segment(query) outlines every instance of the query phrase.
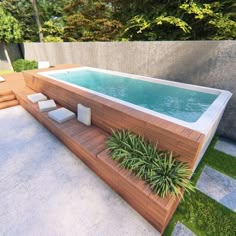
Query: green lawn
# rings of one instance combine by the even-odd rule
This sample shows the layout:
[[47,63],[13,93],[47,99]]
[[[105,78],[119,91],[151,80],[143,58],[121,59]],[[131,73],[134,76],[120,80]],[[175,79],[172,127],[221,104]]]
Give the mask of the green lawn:
[[[163,235],[166,236],[171,235],[175,224],[178,220],[184,224],[196,234],[201,236],[205,235],[214,236],[236,236],[236,213],[235,213],[204,194],[197,190],[193,193],[189,194],[185,194],[184,198],[179,205],[166,230]],[[214,150],[214,146],[218,138],[215,138],[212,142],[199,165],[192,178],[193,182],[195,185],[205,165],[208,165],[221,172],[236,179],[236,158],[230,156],[221,152]]]

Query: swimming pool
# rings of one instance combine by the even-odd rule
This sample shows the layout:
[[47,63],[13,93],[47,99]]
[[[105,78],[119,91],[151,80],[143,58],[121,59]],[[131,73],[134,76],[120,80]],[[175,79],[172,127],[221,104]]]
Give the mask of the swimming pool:
[[88,67],[79,67],[70,69],[52,71],[37,73],[47,77],[79,88],[89,92],[128,106],[138,110],[143,111],[149,114],[158,116],[192,129],[205,133],[209,126],[211,126],[214,114],[219,114],[222,110],[222,106],[226,105],[232,94],[227,91],[211,88],[193,85],[170,81],[153,78],[118,72]]
[[92,108],[92,123],[100,127],[108,132],[112,129],[129,129],[141,135],[154,142],[158,141],[160,148],[170,150],[175,152],[181,156],[181,160],[188,162],[191,168],[195,169],[215,133],[228,101],[232,95],[230,92],[218,89],[187,84],[130,74],[88,67],[75,67],[77,68],[60,69],[43,72],[29,72],[25,73],[25,80],[27,85],[36,91],[44,93],[57,101],[62,105],[76,112],[76,104],[81,103]]
[[208,108],[218,96],[217,94],[202,92],[163,84],[155,83],[150,81],[133,79],[125,76],[120,76],[108,73],[106,73],[89,69],[82,69],[78,70],[51,73],[50,77],[79,86],[100,94],[107,95],[113,98],[119,99],[135,105],[179,119],[188,122],[196,122],[199,118]]

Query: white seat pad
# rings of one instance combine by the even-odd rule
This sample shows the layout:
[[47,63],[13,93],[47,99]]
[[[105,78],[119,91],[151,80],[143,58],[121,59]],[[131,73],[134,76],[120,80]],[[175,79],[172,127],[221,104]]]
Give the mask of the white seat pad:
[[0,76],[0,82],[4,82],[6,80],[4,78]]
[[44,101],[47,100],[47,97],[41,93],[34,93],[36,94],[32,94],[27,96],[28,100],[29,100],[33,103],[36,103],[40,101]]
[[62,123],[69,120],[74,118],[75,117],[75,113],[74,113],[69,110],[65,108],[61,108],[48,112],[48,116],[52,119],[59,123]]
[[78,104],[77,107],[77,120],[86,125],[89,126],[91,125],[91,108],[86,107],[81,104]]
[[38,102],[39,110],[42,112],[49,111],[57,108],[56,104],[55,104],[54,100],[45,100],[47,101],[42,101]]

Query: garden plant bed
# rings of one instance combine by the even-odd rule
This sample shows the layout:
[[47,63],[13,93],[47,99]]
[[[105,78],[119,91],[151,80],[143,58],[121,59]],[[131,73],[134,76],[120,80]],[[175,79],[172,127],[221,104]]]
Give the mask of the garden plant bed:
[[[94,125],[88,127],[80,123],[75,118],[62,124],[59,124],[53,121],[47,116],[47,112],[40,112],[37,104],[33,104],[27,99],[27,95],[31,94],[36,92],[26,87],[23,91],[16,93],[17,98],[22,106],[54,134],[89,167],[109,185],[113,189],[121,196],[138,212],[154,226],[159,232],[163,233],[180,200],[175,197],[169,197],[161,198],[151,192],[148,186],[144,182],[133,175],[130,171],[122,169],[118,166],[118,163],[110,158],[107,152],[105,142],[109,136],[109,134],[101,129]],[[57,108],[61,106],[59,105],[57,104]]]
[[104,151],[98,154],[97,156],[101,162],[101,175],[104,180],[111,186],[115,189],[117,193],[121,196],[134,208],[162,233],[169,221],[180,201],[177,197],[173,197],[169,196],[162,198],[152,193],[148,185],[142,180],[138,178],[128,170],[119,167],[117,162],[112,160],[108,153],[108,150],[104,150]]

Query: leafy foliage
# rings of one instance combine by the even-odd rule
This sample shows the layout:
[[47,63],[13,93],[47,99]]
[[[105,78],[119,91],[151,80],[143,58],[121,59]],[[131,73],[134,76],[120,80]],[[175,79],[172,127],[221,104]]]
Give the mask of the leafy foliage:
[[1,7],[0,8],[0,42],[8,43],[12,42],[16,42],[21,40],[22,34],[20,26],[18,22],[11,14],[7,12]]
[[101,1],[93,1],[93,4],[86,4],[86,2],[80,1],[74,1],[73,3],[65,8],[65,11],[69,14],[66,18],[65,34],[65,38],[69,41],[107,41],[114,40],[119,33],[120,29],[122,28],[122,24],[117,20],[112,19],[112,12],[110,7],[105,2]]
[[63,42],[64,33],[64,29],[63,22],[57,19],[53,19],[55,20],[50,20],[45,22],[42,28],[42,32],[44,36],[44,42]]
[[195,190],[192,185],[188,178],[191,172],[188,168],[187,164],[176,160],[170,152],[157,150],[157,146],[153,146],[151,142],[146,142],[143,137],[137,136],[129,131],[123,130],[121,131],[117,131],[112,134],[111,138],[107,141],[107,145],[110,151],[112,159],[118,161],[120,166],[124,168],[128,169],[134,172],[137,177],[141,178],[146,181],[149,185],[152,191],[162,197],[164,197],[169,194],[177,196],[181,196],[183,188],[187,192]]
[[[1,0],[0,4],[3,8],[12,14],[20,23],[23,33],[23,37],[24,41],[39,41],[38,28],[35,19],[35,14],[32,5],[31,1],[27,0]],[[58,21],[63,21],[64,13],[63,9],[65,5],[69,4],[72,0],[59,0],[61,1],[53,0],[41,0],[37,1],[37,5],[39,12],[40,19],[43,26],[45,22],[51,21],[50,20],[54,21],[55,19]],[[57,37],[59,36],[51,35],[53,37]]]
[[41,1],[37,1],[37,3],[39,10],[40,14],[40,18],[43,23],[49,21],[49,20],[62,19],[65,13],[64,11],[64,7],[72,2],[74,0],[59,0],[61,1],[55,0],[39,0]]
[[[170,40],[203,39],[212,39],[216,40],[223,39],[236,39],[236,24],[234,15],[231,11],[233,5],[232,1],[222,1],[222,5],[218,2],[213,1],[210,3],[200,3],[203,1],[173,1],[164,3],[161,1],[157,1],[153,4],[156,8],[155,12],[151,10],[144,15],[143,13],[134,16],[129,20],[122,36],[131,40],[138,40],[142,39],[147,40]],[[227,6],[229,12],[224,12],[223,6],[228,2]]]
[[[198,4],[194,3],[190,4],[185,3],[179,7],[189,14],[194,16],[194,19],[193,28],[196,32],[201,31],[204,33],[206,38],[209,39],[213,39],[217,40],[222,39],[235,39],[236,37],[236,22],[232,19],[230,19],[230,15],[224,14],[221,12],[215,12],[214,9],[214,4]],[[198,28],[201,27],[203,28]]]
[[155,40],[174,39],[177,37],[181,37],[182,33],[183,35],[190,32],[191,28],[187,23],[179,18],[177,18],[173,16],[168,16],[162,15],[158,16],[153,19],[149,19],[143,15],[139,15],[134,17],[129,21],[129,22],[124,32],[123,37],[127,37],[127,35],[130,40],[139,40],[142,38],[145,40]]
[[31,61],[29,60],[19,59],[13,62],[13,67],[15,72],[19,72],[27,70],[37,69],[37,62],[33,60]]
[[12,14],[20,23],[23,33],[23,37],[24,41],[39,41],[39,33],[46,34],[45,42],[54,41],[109,41],[160,40],[201,40],[208,39],[213,40],[232,39],[236,39],[236,5],[234,0],[224,0],[220,1],[212,0],[175,0],[171,1],[159,0],[85,0],[41,0],[37,0],[37,8],[39,11],[39,16],[43,29],[39,31],[35,20],[36,16],[30,0],[1,0],[0,4],[3,8]]
[[19,23],[22,30],[22,37],[24,41],[36,41],[38,40],[37,27],[36,23],[34,19],[34,15],[32,5],[30,1],[28,0],[4,0],[0,3],[3,8],[14,16],[14,18],[18,20]]

